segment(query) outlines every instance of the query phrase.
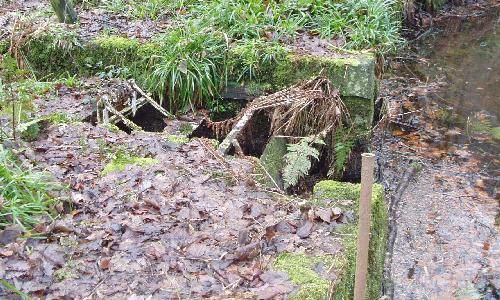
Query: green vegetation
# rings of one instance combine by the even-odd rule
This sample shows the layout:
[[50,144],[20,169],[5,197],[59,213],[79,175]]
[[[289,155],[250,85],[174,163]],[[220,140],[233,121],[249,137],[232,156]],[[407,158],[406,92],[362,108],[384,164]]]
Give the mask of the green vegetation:
[[51,218],[54,213],[53,207],[60,201],[57,197],[53,196],[53,193],[62,189],[60,185],[54,182],[48,174],[41,172],[23,164],[22,167],[11,152],[5,149],[0,144],[0,229],[11,224],[17,224],[28,230],[32,226],[38,223],[44,218]]
[[111,159],[101,172],[101,175],[104,176],[114,172],[120,172],[125,170],[127,166],[131,165],[135,165],[143,167],[151,166],[157,164],[158,160],[152,158],[144,157],[140,157],[134,156],[122,150],[118,150],[115,154],[113,154]]
[[156,91],[162,100],[169,99],[169,108],[174,111],[188,107],[194,108],[203,105],[202,99],[213,99],[223,87],[223,68],[227,46],[222,33],[201,30],[195,23],[189,23],[166,34],[157,38],[157,42],[162,45],[158,54],[152,56],[150,65],[152,72],[146,81],[146,86]]
[[[147,42],[102,33],[96,38],[84,42],[79,36],[77,29],[61,24],[54,24],[38,32],[15,50],[24,56],[25,65],[39,77],[47,76],[56,77],[62,73],[86,75],[98,75],[103,78],[119,77],[136,79],[138,83],[163,101],[167,101],[167,106],[173,113],[202,106],[212,109],[223,107],[218,98],[223,88],[231,82],[248,85],[269,85],[275,90],[318,74],[322,70],[332,76],[333,82],[343,90],[352,88],[359,80],[359,75],[344,69],[346,63],[339,59],[315,57],[307,58],[292,53],[288,46],[296,35],[310,33],[326,39],[341,41],[341,48],[358,50],[369,49],[385,52],[395,48],[400,42],[401,5],[395,0],[296,1],[220,0],[213,1],[189,0],[158,0],[138,1],[115,0],[83,1],[79,4],[89,6],[96,5],[116,13],[125,14],[132,18],[155,19],[167,16],[172,20],[173,28]],[[372,99],[374,89],[364,89],[364,83],[360,83],[359,93],[352,95]],[[346,62],[357,68],[354,60]]]
[[326,299],[331,284],[332,283],[314,270],[317,265],[322,265],[324,270],[329,270],[332,266],[336,266],[338,263],[333,256],[312,256],[304,254],[299,254],[283,253],[279,255],[274,264],[275,268],[288,274],[290,280],[295,284],[299,285],[300,289],[297,294],[294,294],[290,299]]
[[0,278],[0,284],[7,290],[14,294],[18,295],[21,299],[25,300],[29,300],[33,299],[18,289],[12,284],[5,280]]
[[[217,0],[208,2],[199,0],[149,0],[145,1],[107,0],[102,0],[99,5],[109,11],[127,15],[132,18],[147,19],[157,19],[164,16],[173,17],[178,23],[195,20],[200,24],[200,28],[213,28],[226,33],[228,37],[236,40],[267,39],[287,41],[297,35],[300,30],[304,30],[318,33],[324,38],[341,38],[346,40],[346,49],[365,49],[377,46],[389,49],[400,42],[399,32],[401,25],[402,6],[398,0],[366,0],[358,1],[354,0],[334,1],[321,0],[307,1],[288,0],[282,1],[238,0]],[[429,1],[432,5],[440,0]]]
[[79,276],[76,270],[77,267],[74,261],[70,260],[69,260],[59,269],[54,272],[54,278],[59,281],[62,281],[68,279],[74,279],[79,278]]
[[[106,10],[115,13],[125,14],[138,19],[152,19],[154,20],[163,17],[171,17],[178,14],[182,14],[185,7],[197,1],[195,0],[150,0],[146,1],[134,0],[102,0],[100,1],[94,0],[94,2],[100,2],[100,6]],[[94,5],[98,5],[98,3],[94,3]]]
[[185,135],[180,134],[178,135],[174,135],[172,134],[167,136],[167,140],[175,144],[184,144],[188,142],[189,142],[189,138]]
[[324,141],[316,136],[302,138],[298,143],[292,144],[288,144],[287,148],[287,152],[284,157],[285,159],[285,165],[283,169],[283,177],[285,189],[296,185],[300,179],[308,175],[311,167],[311,159],[318,160],[320,153],[313,145],[325,145]]
[[[299,292],[294,295],[294,299],[326,299],[330,291],[333,299],[340,300],[349,300],[353,298],[356,254],[357,228],[357,221],[345,225],[332,234],[339,234],[342,238],[343,252],[335,257],[325,256],[317,256],[306,254],[281,254],[274,263],[274,268],[287,273],[291,281],[300,286]],[[367,299],[379,299],[381,290],[386,245],[388,234],[388,219],[382,186],[375,184],[372,199],[372,222],[369,249],[369,267]],[[328,204],[340,207],[345,211],[350,210],[357,212],[360,189],[360,185],[327,180],[319,182],[314,188],[314,198],[310,205],[322,207],[326,205],[326,200],[335,202]],[[331,283],[315,271],[317,263],[322,263],[326,269],[333,267],[338,278],[335,282]]]

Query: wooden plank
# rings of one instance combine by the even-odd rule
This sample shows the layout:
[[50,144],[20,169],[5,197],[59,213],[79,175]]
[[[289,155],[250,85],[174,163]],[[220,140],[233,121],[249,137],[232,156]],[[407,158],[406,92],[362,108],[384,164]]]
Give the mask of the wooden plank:
[[368,254],[370,235],[371,211],[372,192],[373,182],[373,175],[375,155],[371,153],[362,153],[361,187],[359,209],[359,225],[357,245],[356,270],[355,277],[354,300],[366,300],[366,289],[368,269]]

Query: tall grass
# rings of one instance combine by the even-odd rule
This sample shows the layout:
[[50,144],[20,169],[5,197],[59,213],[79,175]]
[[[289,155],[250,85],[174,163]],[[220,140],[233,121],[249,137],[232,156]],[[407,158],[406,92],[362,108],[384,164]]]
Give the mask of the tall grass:
[[189,6],[199,0],[148,0],[144,1],[138,0],[100,0],[100,6],[109,11],[126,15],[132,18],[143,19],[150,19],[155,20],[164,16],[172,16],[184,13],[184,8]]
[[28,230],[32,226],[38,223],[44,218],[51,218],[54,212],[53,208],[58,203],[58,199],[50,194],[61,189],[60,185],[54,182],[48,174],[33,169],[33,168],[19,165],[11,152],[5,149],[0,144],[0,229],[12,224],[17,224]]
[[276,42],[268,42],[261,40],[244,40],[234,44],[230,52],[228,71],[236,77],[238,82],[249,80],[262,79],[267,75],[272,73],[272,69],[276,62],[277,62],[284,58],[287,53],[286,48]]
[[158,92],[161,101],[168,100],[168,106],[170,110],[175,111],[198,107],[217,96],[225,82],[225,61],[228,43],[222,33],[208,29],[203,30],[194,23],[189,23],[174,30],[159,38],[158,43],[164,47],[158,54],[152,56],[147,65],[153,71],[143,80],[149,88]]

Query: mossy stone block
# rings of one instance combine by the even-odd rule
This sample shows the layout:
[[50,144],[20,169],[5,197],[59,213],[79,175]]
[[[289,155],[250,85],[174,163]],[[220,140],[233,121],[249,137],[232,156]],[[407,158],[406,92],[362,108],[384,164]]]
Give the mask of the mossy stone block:
[[266,146],[260,158],[261,163],[269,175],[280,188],[283,188],[284,185],[281,172],[285,163],[284,158],[287,152],[287,143],[286,138],[272,137],[269,142]]
[[[290,296],[290,299],[300,300],[305,299],[327,299],[328,294],[331,284],[329,280],[316,271],[318,269],[322,269],[329,270],[332,266],[336,266],[337,262],[335,257],[331,255],[315,256],[305,254],[283,253],[279,255],[274,264],[274,268],[288,274],[290,280],[295,284],[299,286],[299,290],[294,294]],[[322,264],[323,268],[317,268]]]
[[[356,221],[340,228],[343,250],[338,256],[324,256],[303,254],[283,253],[276,260],[273,266],[276,269],[287,273],[291,281],[299,286],[299,291],[290,297],[294,299],[326,299],[330,295],[332,299],[341,300],[352,300],[353,296],[355,274],[356,250],[358,218],[356,213]],[[369,250],[369,266],[367,299],[379,299],[382,286],[385,253],[388,234],[388,219],[382,186],[375,184],[373,189],[372,200],[372,220]],[[358,201],[360,193],[360,185],[329,180],[325,180],[315,185],[314,190],[314,200],[310,203],[314,206],[323,206],[331,205],[329,200],[334,200],[335,205],[341,207],[345,210],[351,210],[358,211]],[[315,271],[318,263],[322,263],[328,268],[334,268],[339,277],[333,284]]]
[[[388,215],[385,203],[383,187],[378,184],[373,185],[372,202],[372,208],[371,228],[369,248],[368,288],[367,295],[367,299],[379,299],[380,295],[383,278],[384,263],[388,233]],[[345,300],[353,298],[355,270],[357,228],[357,224],[351,224],[344,229],[355,234],[346,237],[343,242],[345,250],[345,263],[343,269],[342,276],[336,285],[334,299]],[[327,199],[346,200],[352,201],[353,205],[352,208],[356,213],[356,220],[357,216],[360,191],[360,184],[356,184],[325,180],[316,184],[314,188],[314,198],[321,202]]]
[[345,97],[357,97],[374,100],[376,89],[375,62],[375,57],[371,54],[360,53],[351,57],[341,58],[325,57],[310,55],[300,55],[292,54],[278,64],[275,72],[273,81],[274,85],[280,88],[285,87],[305,79],[322,74],[328,77],[339,90],[341,95]]

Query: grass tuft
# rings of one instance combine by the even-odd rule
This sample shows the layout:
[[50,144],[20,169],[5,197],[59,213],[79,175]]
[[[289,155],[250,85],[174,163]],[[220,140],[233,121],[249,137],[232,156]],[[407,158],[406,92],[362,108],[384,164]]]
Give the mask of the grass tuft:
[[40,222],[41,218],[51,218],[55,212],[53,208],[59,202],[58,198],[53,196],[52,193],[61,190],[62,186],[55,182],[47,173],[38,171],[30,167],[22,166],[16,161],[13,155],[10,151],[5,149],[0,144],[0,229],[13,224],[19,225],[26,229],[28,229]]
[[218,96],[224,82],[224,65],[227,49],[227,42],[221,33],[202,30],[194,23],[189,23],[168,33],[157,40],[164,48],[157,54],[153,55],[148,63],[152,71],[145,80],[146,86],[151,90],[157,91],[161,101],[168,100],[168,108],[172,111],[176,111],[199,107],[206,103],[207,99],[213,99]]

